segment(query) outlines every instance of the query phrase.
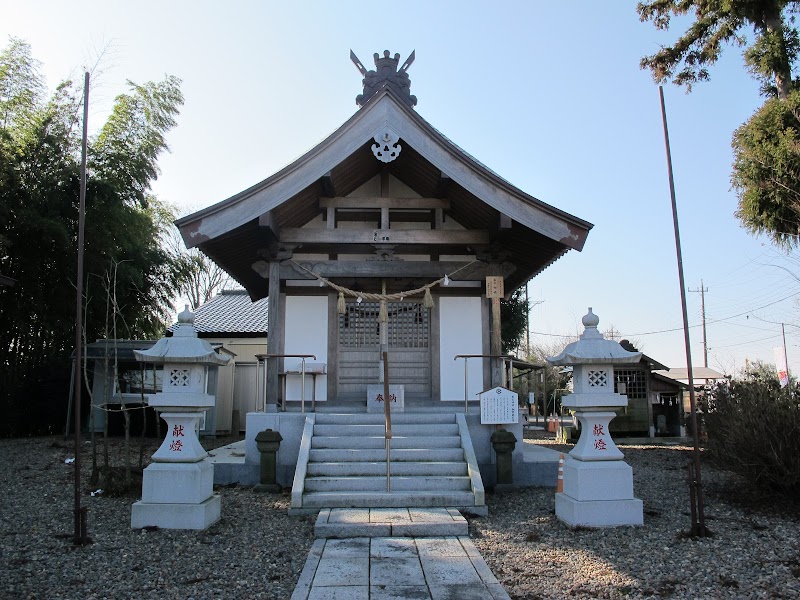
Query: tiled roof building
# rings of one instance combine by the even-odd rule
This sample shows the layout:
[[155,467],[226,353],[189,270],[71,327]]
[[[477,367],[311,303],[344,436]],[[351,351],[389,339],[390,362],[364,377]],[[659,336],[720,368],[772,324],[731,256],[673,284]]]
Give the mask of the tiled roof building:
[[[208,302],[198,307],[195,313],[194,329],[202,336],[212,334],[216,336],[231,335],[238,337],[262,337],[267,335],[268,314],[267,310],[268,302],[267,298],[252,302],[246,291],[242,289],[235,289],[222,291]],[[178,324],[170,326],[170,331],[174,331]]]

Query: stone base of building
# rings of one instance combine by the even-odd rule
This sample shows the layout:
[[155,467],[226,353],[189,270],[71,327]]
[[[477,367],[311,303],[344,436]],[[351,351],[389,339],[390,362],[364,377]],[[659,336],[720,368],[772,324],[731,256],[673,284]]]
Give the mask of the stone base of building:
[[579,501],[563,493],[555,493],[555,510],[557,518],[571,526],[594,527],[598,528],[620,526],[643,526],[643,502],[639,499],[633,498],[621,500],[607,500]]
[[221,510],[221,500],[219,495],[214,495],[199,504],[160,503],[149,503],[141,501],[132,504],[131,527],[135,529],[153,526],[165,529],[181,529],[204,530],[220,520]]

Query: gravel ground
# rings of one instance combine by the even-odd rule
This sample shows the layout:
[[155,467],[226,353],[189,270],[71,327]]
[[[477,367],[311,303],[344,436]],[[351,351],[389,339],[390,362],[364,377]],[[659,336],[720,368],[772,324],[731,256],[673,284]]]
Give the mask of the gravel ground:
[[[490,517],[470,519],[471,536],[492,570],[514,599],[574,598],[800,598],[800,550],[797,506],[775,498],[745,498],[733,478],[704,464],[708,524],[714,535],[698,541],[682,536],[690,523],[685,478],[688,449],[683,447],[623,446],[627,461],[634,467],[635,493],[645,505],[645,527],[598,530],[568,528],[553,517],[553,490],[535,488],[488,496]],[[89,533],[95,543],[84,547],[72,546],[73,466],[64,462],[73,455],[72,445],[57,437],[0,439],[0,597],[48,599],[153,598],[166,599],[249,598],[289,599],[313,540],[313,517],[288,517],[289,495],[262,495],[237,486],[217,489],[222,498],[222,520],[205,532],[130,530],[130,508],[133,498],[90,496],[88,443],[84,455],[84,505],[88,507]],[[117,440],[112,446],[112,464],[120,464]],[[220,439],[204,444],[209,448],[232,441]]]
[[[644,526],[596,530],[569,527],[555,519],[553,489],[531,488],[489,497],[490,518],[470,520],[470,531],[474,542],[494,573],[513,599],[600,598],[614,599],[653,598],[694,599],[743,598],[800,598],[800,512],[797,504],[766,496],[744,496],[741,485],[733,476],[702,464],[706,522],[713,536],[694,540],[685,535],[691,524],[686,466],[692,449],[679,446],[620,445],[626,460],[634,469],[634,495],[644,501]],[[569,450],[571,446],[549,445],[554,449]]]

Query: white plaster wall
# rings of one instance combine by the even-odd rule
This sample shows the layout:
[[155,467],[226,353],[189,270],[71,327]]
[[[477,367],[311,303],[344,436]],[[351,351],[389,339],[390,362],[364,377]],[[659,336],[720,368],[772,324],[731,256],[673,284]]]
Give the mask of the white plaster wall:
[[[441,297],[439,301],[440,329],[440,367],[441,401],[464,401],[464,359],[453,360],[456,354],[482,354],[481,297]],[[477,394],[483,390],[483,369],[481,359],[469,359],[469,375],[468,396],[469,400],[477,400]]]
[[[307,362],[327,363],[328,317],[328,296],[292,296],[286,295],[285,345],[284,354],[314,354],[317,360],[307,359]],[[288,375],[286,390],[288,400],[301,400],[301,375]],[[327,375],[316,375],[316,401],[327,400]],[[286,358],[284,364],[285,370],[300,370],[301,358]],[[311,401],[313,377],[306,374],[305,387],[305,399]]]

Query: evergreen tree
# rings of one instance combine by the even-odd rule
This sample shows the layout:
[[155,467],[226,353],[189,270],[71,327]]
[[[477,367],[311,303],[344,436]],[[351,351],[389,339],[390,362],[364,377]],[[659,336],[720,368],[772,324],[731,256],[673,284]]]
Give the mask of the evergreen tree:
[[725,45],[742,46],[746,67],[760,85],[761,92],[766,98],[764,106],[735,132],[732,141],[734,156],[732,184],[740,200],[735,215],[750,232],[767,234],[778,245],[788,248],[797,246],[800,229],[800,187],[797,176],[800,172],[800,91],[794,74],[800,50],[800,36],[793,17],[800,7],[798,0],[652,0],[638,3],[637,10],[642,21],[652,21],[658,29],[669,29],[672,17],[693,15],[694,20],[676,42],[641,60],[641,66],[651,70],[656,81],[660,83],[669,80],[690,90],[694,83],[710,79],[708,68],[716,63]]

